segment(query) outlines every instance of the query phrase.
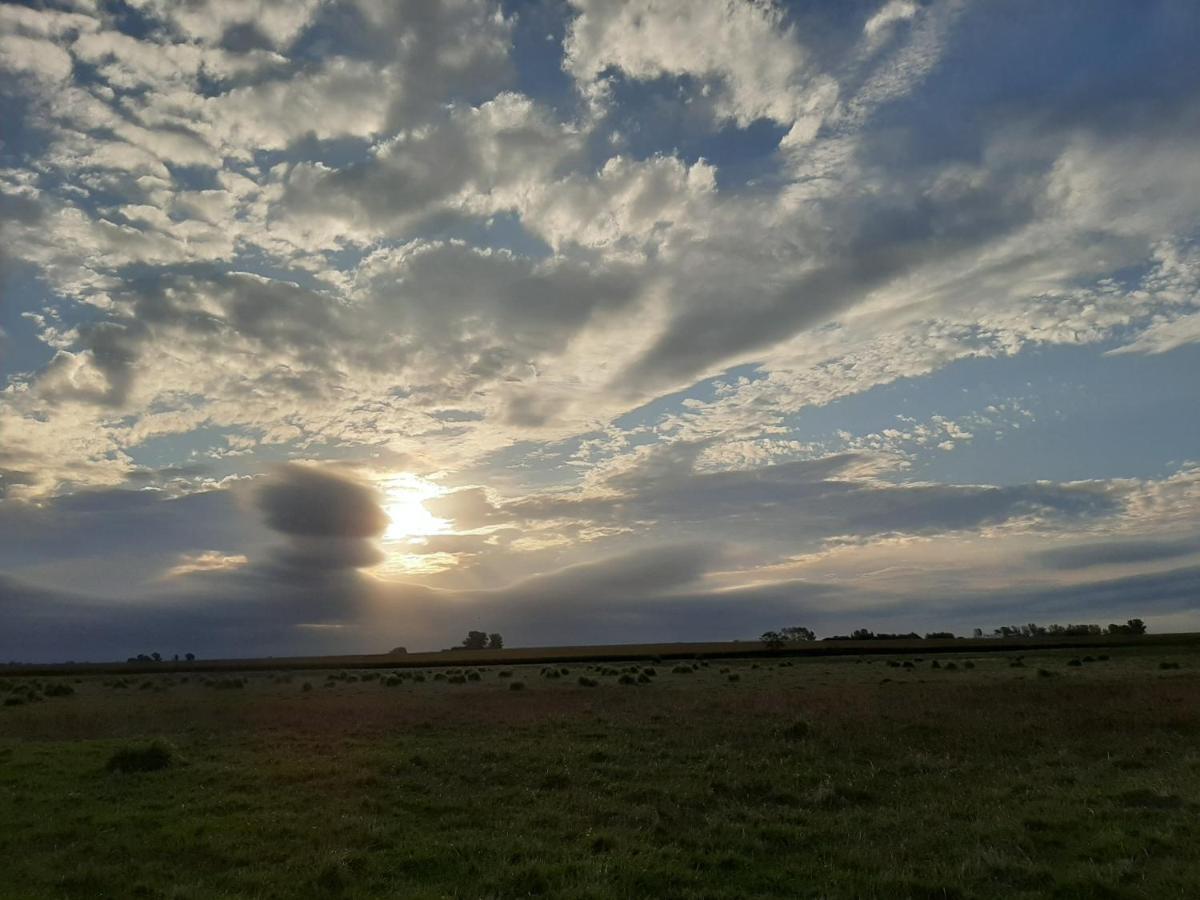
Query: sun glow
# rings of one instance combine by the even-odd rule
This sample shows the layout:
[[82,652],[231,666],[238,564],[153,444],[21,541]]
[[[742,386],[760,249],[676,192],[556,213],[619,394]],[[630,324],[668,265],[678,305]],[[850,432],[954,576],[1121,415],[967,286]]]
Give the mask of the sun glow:
[[449,532],[451,523],[432,514],[424,505],[425,501],[441,495],[444,491],[438,485],[414,475],[404,474],[389,479],[384,486],[386,497],[385,510],[390,520],[390,524],[383,535],[384,542],[410,541]]

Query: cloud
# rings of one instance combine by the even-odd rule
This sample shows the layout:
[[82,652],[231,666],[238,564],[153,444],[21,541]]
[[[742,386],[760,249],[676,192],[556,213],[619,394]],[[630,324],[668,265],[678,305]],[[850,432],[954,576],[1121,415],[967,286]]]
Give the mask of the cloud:
[[1034,557],[1042,566],[1062,570],[1076,570],[1100,566],[1150,562],[1180,558],[1198,553],[1200,545],[1194,540],[1159,541],[1110,541],[1055,548],[1038,552]]
[[[774,3],[690,2],[686,0],[667,2],[600,0],[572,0],[578,12],[564,45],[564,66],[585,89],[594,89],[607,70],[616,70],[635,80],[685,76],[718,84],[717,114],[744,127],[761,117],[789,125],[802,116],[818,121],[837,94],[836,82],[814,70],[794,28],[786,23],[784,11]],[[698,39],[699,35],[719,35],[721,40]]]
[[353,479],[303,465],[290,464],[278,467],[255,491],[255,501],[268,526],[283,534],[300,538],[367,539],[381,535],[388,525],[388,518],[380,506],[381,496],[377,491]]

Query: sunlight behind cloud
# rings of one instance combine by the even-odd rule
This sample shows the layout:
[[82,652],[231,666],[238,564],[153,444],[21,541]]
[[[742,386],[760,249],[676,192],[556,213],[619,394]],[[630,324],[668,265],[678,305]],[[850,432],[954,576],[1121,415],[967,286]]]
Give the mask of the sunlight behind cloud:
[[391,522],[383,536],[383,542],[407,541],[416,538],[446,533],[450,530],[450,523],[433,515],[424,505],[425,501],[441,495],[444,491],[438,485],[417,476],[405,473],[388,479],[384,486],[387,499],[385,510]]

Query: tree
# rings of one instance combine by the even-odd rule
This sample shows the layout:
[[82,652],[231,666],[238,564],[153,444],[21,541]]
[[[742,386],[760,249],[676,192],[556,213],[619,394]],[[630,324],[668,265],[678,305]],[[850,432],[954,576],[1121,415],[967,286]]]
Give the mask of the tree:
[[983,637],[983,629],[978,627],[973,629],[973,637],[978,639]]
[[188,652],[185,656],[186,661],[190,662],[195,661],[196,658],[194,653]]
[[1130,634],[1137,635],[1145,635],[1147,628],[1143,620],[1139,618],[1128,619],[1126,626],[1128,629]]
[[499,650],[503,648],[503,639],[501,633],[492,633],[488,635],[488,649]]
[[781,629],[781,634],[786,641],[793,642],[806,642],[815,640],[815,634],[811,629],[801,626],[791,626]]
[[768,649],[779,649],[783,647],[785,643],[785,639],[781,633],[777,631],[767,631],[761,635],[760,640],[765,644]]
[[156,663],[163,661],[161,655],[159,652],[153,652],[151,655],[151,659]]
[[477,650],[484,649],[487,645],[488,635],[480,631],[470,630],[461,645],[465,649]]

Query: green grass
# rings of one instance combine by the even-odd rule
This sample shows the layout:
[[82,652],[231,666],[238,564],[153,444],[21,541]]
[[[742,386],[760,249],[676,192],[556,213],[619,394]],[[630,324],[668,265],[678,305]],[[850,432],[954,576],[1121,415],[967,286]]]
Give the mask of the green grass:
[[[890,667],[884,659],[813,659],[778,668],[731,660],[678,675],[667,670],[632,690],[610,675],[593,687],[539,677],[541,666],[504,666],[511,680],[484,668],[479,682],[334,679],[329,689],[304,692],[269,673],[239,674],[240,690],[149,675],[150,690],[108,688],[102,676],[83,678],[72,695],[53,696],[54,679],[6,678],[0,696],[45,697],[0,711],[0,898],[566,897],[576,898],[811,897],[1193,897],[1200,873],[1200,652],[1146,649],[1110,650],[1110,660],[1066,665],[1079,652],[1025,653],[1024,668],[999,655],[952,658],[957,668]],[[109,771],[108,763],[122,748],[170,747],[170,766],[152,771]]]

